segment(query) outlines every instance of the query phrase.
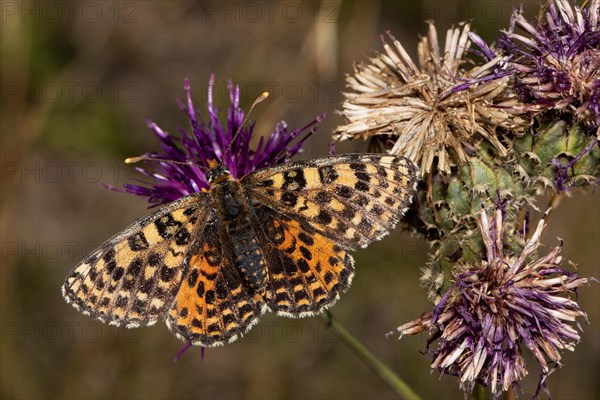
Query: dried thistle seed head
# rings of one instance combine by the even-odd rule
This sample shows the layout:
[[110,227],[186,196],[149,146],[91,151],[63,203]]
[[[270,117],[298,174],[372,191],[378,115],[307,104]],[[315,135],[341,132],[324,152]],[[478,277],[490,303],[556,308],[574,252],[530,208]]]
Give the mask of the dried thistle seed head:
[[[382,36],[385,53],[376,55],[367,62],[356,65],[353,75],[346,78],[351,92],[344,93],[345,99],[341,113],[345,116],[347,123],[336,128],[333,140],[341,140],[383,138],[393,144],[387,148],[392,153],[409,157],[419,165],[422,174],[431,171],[437,158],[437,168],[447,175],[455,162],[450,158],[449,151],[455,151],[460,162],[465,160],[465,150],[473,147],[478,140],[484,140],[492,144],[501,155],[507,155],[507,150],[497,137],[496,127],[520,130],[525,122],[519,116],[518,103],[509,89],[509,72],[502,68],[506,58],[495,55],[478,36],[470,35],[470,23],[465,23],[460,27],[448,30],[444,50],[440,51],[437,32],[433,23],[429,23],[428,35],[422,38],[418,46],[418,64],[412,60],[400,42],[388,33],[393,45],[388,44]],[[488,60],[483,66],[468,66],[467,56],[473,39]]]
[[562,242],[543,257],[535,255],[546,220],[541,220],[532,236],[525,244],[523,250],[515,254],[505,254],[505,240],[513,240],[505,235],[505,226],[501,210],[498,210],[491,221],[483,211],[479,220],[479,226],[486,255],[477,263],[467,263],[459,265],[455,268],[454,284],[442,297],[433,311],[397,328],[401,335],[414,334],[428,330],[430,337],[430,345],[435,342],[435,348],[427,349],[433,360],[431,367],[447,374],[459,376],[461,389],[470,392],[476,382],[491,386],[492,393],[496,395],[514,385],[529,372],[522,354],[523,348],[528,348],[540,364],[542,372],[540,380],[541,386],[554,367],[560,365],[561,351],[572,350],[580,339],[576,317],[587,317],[575,300],[570,298],[578,287],[591,281],[561,268],[563,261],[560,255]]

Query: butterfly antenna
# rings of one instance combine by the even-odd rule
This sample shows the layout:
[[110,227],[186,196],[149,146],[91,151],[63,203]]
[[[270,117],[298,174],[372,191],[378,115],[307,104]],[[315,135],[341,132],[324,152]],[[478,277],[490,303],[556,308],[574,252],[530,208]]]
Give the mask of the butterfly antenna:
[[142,156],[130,157],[127,158],[123,161],[127,164],[131,164],[136,163],[143,161],[160,161],[170,163],[197,167],[203,169],[207,168],[203,166],[192,162],[184,162],[166,159],[151,157],[143,155]]
[[269,92],[264,92],[254,101],[245,117],[232,138],[230,143],[227,148],[224,154],[228,154],[237,136],[240,132],[241,130],[248,120],[250,115],[255,107],[257,105],[263,101],[269,96]]

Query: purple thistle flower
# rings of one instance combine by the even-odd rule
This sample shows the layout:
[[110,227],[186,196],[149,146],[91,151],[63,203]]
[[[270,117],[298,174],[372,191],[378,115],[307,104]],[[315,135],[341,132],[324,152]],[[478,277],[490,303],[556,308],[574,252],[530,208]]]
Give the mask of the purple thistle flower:
[[324,113],[303,127],[289,131],[285,122],[279,122],[268,138],[261,136],[255,149],[250,147],[254,132],[254,123],[245,124],[245,112],[239,107],[240,87],[228,81],[230,104],[227,110],[227,124],[221,124],[218,110],[214,107],[213,100],[214,75],[211,75],[208,87],[208,121],[203,120],[193,105],[189,83],[185,81],[186,102],[178,101],[180,107],[186,114],[190,122],[190,130],[179,128],[180,138],[163,131],[156,123],[149,120],[148,125],[160,141],[161,151],[143,154],[145,166],[134,168],[139,172],[149,178],[150,181],[138,180],[139,184],[125,184],[123,189],[108,188],[148,198],[149,203],[154,206],[174,201],[184,196],[205,190],[210,187],[206,174],[208,170],[208,160],[215,160],[224,165],[235,179],[258,169],[287,162],[292,156],[300,152],[303,143],[317,128],[317,123],[324,119]]
[[[538,390],[545,387],[544,382],[555,366],[560,366],[561,351],[572,350],[580,339],[576,317],[587,317],[576,301],[566,296],[576,293],[578,287],[592,281],[560,268],[562,242],[543,257],[535,256],[546,221],[542,219],[520,254],[504,254],[504,222],[501,209],[497,209],[494,220],[490,222],[485,211],[481,213],[479,224],[486,255],[479,265],[458,265],[454,284],[444,295],[432,311],[396,329],[402,335],[429,331],[428,351],[433,360],[431,366],[444,373],[459,376],[462,390],[470,392],[476,382],[489,385],[494,397],[516,385],[528,372],[522,353],[524,346],[530,350],[540,365],[542,371]],[[438,342],[433,350],[429,347],[434,342]]]
[[[516,90],[529,111],[542,112],[549,110],[557,110],[573,113],[579,121],[599,126],[600,120],[600,0],[591,0],[585,8],[572,6],[568,0],[551,0],[546,8],[545,19],[540,17],[535,23],[527,21],[520,10],[514,10],[509,30],[499,40],[499,44],[504,53],[513,57],[512,65],[516,72]],[[515,33],[515,27],[525,31],[525,35]]]

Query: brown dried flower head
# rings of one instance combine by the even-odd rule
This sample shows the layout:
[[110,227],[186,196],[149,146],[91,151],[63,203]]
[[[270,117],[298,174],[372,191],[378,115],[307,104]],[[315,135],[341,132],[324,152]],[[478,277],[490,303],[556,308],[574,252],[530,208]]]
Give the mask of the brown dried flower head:
[[[420,40],[418,47],[418,64],[413,61],[399,41],[388,32],[393,48],[382,37],[385,53],[376,55],[366,64],[362,63],[355,66],[354,75],[347,77],[347,82],[352,92],[344,93],[345,99],[342,112],[348,123],[337,127],[334,133],[334,141],[377,138],[394,141],[390,153],[404,155],[419,164],[422,174],[431,171],[436,157],[438,170],[448,174],[453,163],[448,150],[453,149],[461,162],[466,159],[465,149],[473,148],[475,140],[488,140],[504,157],[508,152],[497,137],[496,128],[518,129],[526,122],[519,117],[518,103],[509,89],[509,73],[502,69],[505,58],[495,55],[479,37],[470,33],[470,23],[464,23],[461,28],[451,28],[446,35],[445,47],[441,53],[437,33],[433,23],[429,23],[429,33]],[[476,42],[489,61],[482,65],[465,69],[472,40]]]

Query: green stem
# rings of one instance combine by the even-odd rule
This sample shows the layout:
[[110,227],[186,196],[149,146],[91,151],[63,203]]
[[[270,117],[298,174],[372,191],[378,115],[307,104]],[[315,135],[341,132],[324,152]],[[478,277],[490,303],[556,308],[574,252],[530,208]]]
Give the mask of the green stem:
[[478,400],[485,400],[486,398],[485,391],[485,387],[478,383],[476,383],[474,389],[473,387],[472,395],[473,399]]
[[328,310],[318,315],[324,322],[326,326],[330,328],[343,343],[348,347],[385,382],[399,395],[405,399],[409,399],[420,400],[420,397],[400,378],[388,367],[382,362],[359,341],[346,330],[333,316]]

